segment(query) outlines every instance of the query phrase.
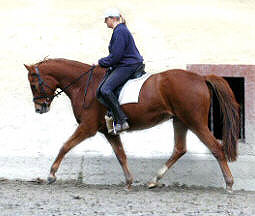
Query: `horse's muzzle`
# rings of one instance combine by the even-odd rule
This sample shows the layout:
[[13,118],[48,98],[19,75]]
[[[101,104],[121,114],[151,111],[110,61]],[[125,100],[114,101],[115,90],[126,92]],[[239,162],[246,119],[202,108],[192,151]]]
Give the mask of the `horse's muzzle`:
[[45,103],[41,104],[35,104],[35,112],[40,114],[47,113],[50,109],[49,105]]

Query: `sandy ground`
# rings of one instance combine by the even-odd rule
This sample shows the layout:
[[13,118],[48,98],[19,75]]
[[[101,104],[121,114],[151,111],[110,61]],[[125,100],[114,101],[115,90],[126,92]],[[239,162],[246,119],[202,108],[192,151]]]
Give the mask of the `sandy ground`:
[[2,180],[0,188],[0,206],[1,216],[18,216],[22,215],[29,216],[58,216],[62,215],[67,216],[89,215],[91,216],[96,215],[115,216],[119,215],[128,216],[132,215],[137,216],[164,216],[168,215],[175,216],[255,216],[254,196],[254,192],[235,191],[233,194],[227,194],[221,190],[213,188],[208,189],[195,187],[188,188],[179,186],[165,187],[150,190],[142,185],[134,186],[131,191],[125,191],[122,185],[87,185],[76,182],[59,182],[53,185],[48,185],[43,182],[33,182],[11,181]]

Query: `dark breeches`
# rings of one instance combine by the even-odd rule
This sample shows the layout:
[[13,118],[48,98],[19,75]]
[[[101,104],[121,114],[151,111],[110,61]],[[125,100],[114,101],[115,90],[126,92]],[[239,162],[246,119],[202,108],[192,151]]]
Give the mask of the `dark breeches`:
[[125,66],[120,66],[113,70],[106,80],[105,80],[100,89],[102,96],[108,95],[112,93],[113,93],[114,90],[125,83],[133,74],[136,70],[141,64],[142,63],[139,63],[137,64]]

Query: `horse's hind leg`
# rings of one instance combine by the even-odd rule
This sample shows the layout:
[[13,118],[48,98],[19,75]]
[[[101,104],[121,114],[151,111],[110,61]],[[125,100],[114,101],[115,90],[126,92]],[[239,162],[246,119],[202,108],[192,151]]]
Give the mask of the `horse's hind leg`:
[[104,133],[105,136],[110,143],[120,164],[123,170],[125,177],[128,190],[129,189],[131,188],[131,184],[133,183],[133,178],[128,168],[126,155],[121,141],[120,136],[114,136],[107,134],[109,133]]
[[159,169],[157,174],[148,185],[149,188],[153,188],[157,186],[158,186],[159,181],[165,174],[170,167],[182,156],[186,153],[186,139],[187,129],[185,125],[179,120],[176,118],[175,117],[173,121],[174,131],[174,141],[175,141],[173,153],[169,159],[161,169]]
[[210,150],[214,156],[217,160],[219,164],[223,174],[226,185],[226,191],[228,192],[232,192],[233,178],[230,170],[228,166],[227,162],[223,149],[223,147],[216,139],[212,134],[208,128],[207,126],[206,126],[202,128],[194,131],[196,134],[200,139]]

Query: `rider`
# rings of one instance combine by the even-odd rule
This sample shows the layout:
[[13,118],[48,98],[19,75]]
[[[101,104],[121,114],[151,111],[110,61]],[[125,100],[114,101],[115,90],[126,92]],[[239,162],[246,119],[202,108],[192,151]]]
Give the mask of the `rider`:
[[143,58],[140,54],[135,44],[134,39],[127,27],[124,19],[120,13],[117,9],[108,9],[105,14],[105,22],[108,28],[112,28],[113,31],[109,46],[109,55],[105,57],[98,60],[98,64],[102,67],[111,69],[110,75],[108,77],[104,82],[100,88],[100,92],[105,102],[108,106],[112,112],[115,123],[115,132],[119,133],[129,128],[128,119],[124,112],[122,110],[118,101],[118,98],[115,96],[114,91],[116,88],[124,84],[132,75],[135,71],[143,62]]

